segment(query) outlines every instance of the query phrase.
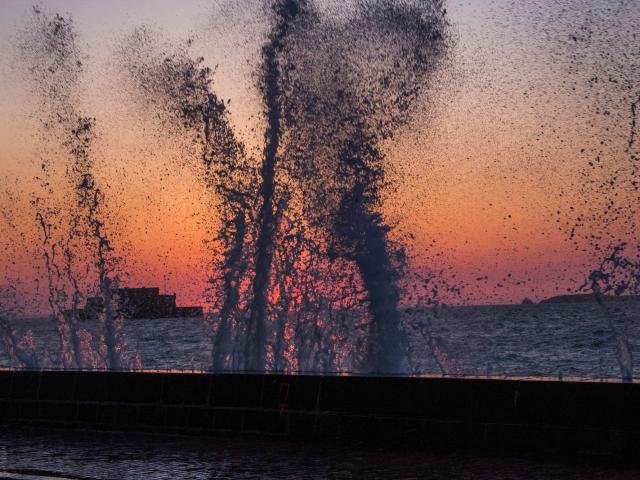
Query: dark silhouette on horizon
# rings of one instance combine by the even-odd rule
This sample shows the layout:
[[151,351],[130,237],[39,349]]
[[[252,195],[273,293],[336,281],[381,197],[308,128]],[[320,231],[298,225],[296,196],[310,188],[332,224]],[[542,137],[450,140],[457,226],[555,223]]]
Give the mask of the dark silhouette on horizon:
[[[116,293],[117,301],[117,311],[122,318],[129,319],[187,318],[204,317],[203,306],[176,306],[176,294],[165,294],[161,295],[158,287],[144,288],[119,288]],[[105,310],[101,296],[88,297],[85,307],[77,312],[80,320],[95,320]]]

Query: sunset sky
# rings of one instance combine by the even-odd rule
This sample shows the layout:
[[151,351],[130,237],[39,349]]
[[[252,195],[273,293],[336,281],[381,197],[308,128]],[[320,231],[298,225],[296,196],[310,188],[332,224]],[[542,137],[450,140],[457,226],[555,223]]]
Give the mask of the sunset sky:
[[[408,242],[414,268],[445,269],[451,282],[465,285],[462,295],[444,299],[456,303],[516,303],[527,297],[537,300],[578,288],[599,260],[585,245],[582,251],[570,242],[567,229],[559,226],[572,220],[570,206],[591,204],[596,212],[607,199],[585,196],[585,172],[597,156],[603,166],[592,179],[603,180],[625,166],[630,125],[630,104],[640,93],[640,42],[634,36],[640,16],[640,2],[606,2],[599,0],[540,0],[529,2],[457,0],[446,2],[455,43],[440,75],[430,85],[411,124],[385,147],[398,189],[386,198],[385,214]],[[129,286],[159,286],[161,290],[177,293],[179,305],[202,303],[211,253],[205,243],[217,214],[208,208],[207,194],[174,139],[155,135],[157,123],[130,99],[113,56],[122,39],[140,25],[146,25],[178,44],[191,40],[190,51],[216,69],[214,89],[221,98],[228,99],[233,122],[250,150],[260,151],[263,136],[251,129],[261,125],[261,108],[253,77],[265,31],[258,0],[183,1],[109,1],[50,1],[43,4],[46,11],[72,14],[86,57],[87,71],[82,79],[81,110],[96,119],[100,136],[96,147],[97,170],[115,219],[116,240],[126,257]],[[3,0],[0,6],[0,180],[5,185],[0,200],[3,211],[11,213],[15,229],[3,223],[0,269],[6,281],[18,283],[23,292],[34,295],[31,311],[42,310],[42,286],[35,296],[38,259],[32,244],[36,222],[29,202],[44,145],[39,141],[38,102],[21,68],[14,44],[16,36],[29,17],[31,5],[21,0]],[[322,4],[328,11],[343,2],[328,0]],[[616,235],[636,237],[622,225]],[[598,222],[581,227],[599,233]],[[628,197],[622,186],[617,199]]]

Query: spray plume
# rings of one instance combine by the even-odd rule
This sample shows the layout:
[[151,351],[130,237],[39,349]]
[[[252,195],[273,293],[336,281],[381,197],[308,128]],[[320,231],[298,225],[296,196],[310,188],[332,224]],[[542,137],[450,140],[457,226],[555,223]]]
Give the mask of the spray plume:
[[[267,6],[271,28],[264,43],[256,76],[263,107],[264,145],[259,162],[248,156],[231,129],[225,104],[212,91],[212,71],[203,65],[203,59],[192,60],[184,49],[159,48],[146,28],[137,29],[120,51],[122,64],[144,101],[171,113],[176,126],[193,134],[208,185],[219,201],[221,261],[216,265],[222,273],[214,341],[213,368],[242,365],[249,371],[282,370],[358,368],[375,373],[407,372],[406,346],[399,308],[401,293],[400,281],[405,263],[404,248],[392,239],[392,228],[382,214],[385,192],[393,183],[388,175],[383,144],[410,121],[418,100],[447,50],[445,9],[440,1],[358,1],[354,9],[341,11],[338,15],[322,15],[313,2],[302,0],[276,0]],[[230,342],[232,329],[244,343]]]
[[[94,173],[95,155],[92,149],[96,139],[95,119],[80,114],[76,107],[79,100],[79,81],[84,68],[75,26],[71,18],[58,15],[51,16],[34,7],[32,19],[22,33],[18,44],[21,60],[26,65],[38,97],[44,137],[58,154],[44,154],[42,162],[41,191],[33,201],[42,237],[42,247],[49,294],[49,304],[57,328],[60,345],[60,355],[56,363],[65,368],[103,367],[117,369],[136,364],[138,360],[125,360],[125,342],[120,318],[115,306],[115,293],[118,285],[117,264],[105,225],[107,215],[104,194],[98,186]],[[97,290],[101,305],[100,321],[102,326],[101,341],[96,345],[90,333],[79,325],[79,304],[93,283]],[[67,196],[53,190],[57,175],[64,175],[69,189]],[[63,159],[63,169],[57,161],[59,157]]]
[[306,193],[305,211],[311,220],[325,232],[331,256],[345,258],[355,265],[367,294],[370,318],[368,349],[363,369],[370,372],[395,373],[406,371],[406,342],[402,329],[399,308],[401,292],[398,283],[403,271],[405,256],[404,249],[391,240],[391,226],[385,222],[382,212],[384,193],[393,183],[388,175],[383,143],[397,133],[411,118],[415,104],[431,77],[437,72],[447,48],[445,10],[440,2],[415,2],[358,1],[355,9],[337,18],[322,18],[317,14],[298,31],[295,40],[282,56],[282,109],[285,120],[283,156],[287,166]]
[[133,83],[133,89],[145,105],[159,108],[170,116],[163,126],[180,135],[186,133],[197,147],[199,160],[197,165],[202,180],[212,195],[212,207],[217,209],[219,225],[214,240],[219,255],[214,255],[214,275],[210,280],[216,318],[214,323],[212,368],[217,371],[231,369],[242,326],[240,320],[242,299],[247,294],[242,289],[248,267],[247,253],[252,222],[255,218],[254,195],[256,188],[256,170],[248,157],[244,146],[236,137],[231,127],[226,105],[213,91],[213,71],[204,65],[202,58],[192,59],[186,51],[169,47],[159,48],[160,40],[146,28],[138,28],[127,40],[119,53],[121,63]]

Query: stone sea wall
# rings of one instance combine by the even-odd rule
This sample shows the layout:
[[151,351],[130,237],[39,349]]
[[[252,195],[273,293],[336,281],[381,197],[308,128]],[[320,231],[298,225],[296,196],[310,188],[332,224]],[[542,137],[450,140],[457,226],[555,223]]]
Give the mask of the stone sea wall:
[[0,423],[31,423],[73,427],[199,434],[231,433],[264,435],[295,439],[439,449],[470,449],[491,452],[521,452],[601,456],[633,460],[636,446],[640,444],[640,384],[473,379],[278,375],[127,372],[0,371]]

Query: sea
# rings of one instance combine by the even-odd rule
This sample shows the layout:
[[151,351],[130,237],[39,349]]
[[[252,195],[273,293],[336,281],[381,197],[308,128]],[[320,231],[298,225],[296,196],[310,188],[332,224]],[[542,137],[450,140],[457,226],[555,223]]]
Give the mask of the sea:
[[[444,374],[470,376],[503,376],[555,378],[614,379],[620,376],[616,342],[616,336],[623,336],[636,354],[634,365],[634,376],[640,376],[640,299],[603,306],[594,303],[559,303],[522,305],[448,307],[424,311],[423,331],[409,329],[408,336],[414,374]],[[210,324],[203,318],[173,318],[124,320],[128,351],[140,354],[144,370],[210,370],[212,344]],[[31,329],[38,350],[57,351],[57,336],[53,322],[45,318],[15,319],[11,324],[21,335]],[[449,361],[443,370],[425,336],[425,331],[445,350]],[[0,367],[11,367],[6,351],[0,346]],[[83,322],[83,327],[96,333],[99,329],[97,323]],[[317,371],[309,373],[334,373]]]

